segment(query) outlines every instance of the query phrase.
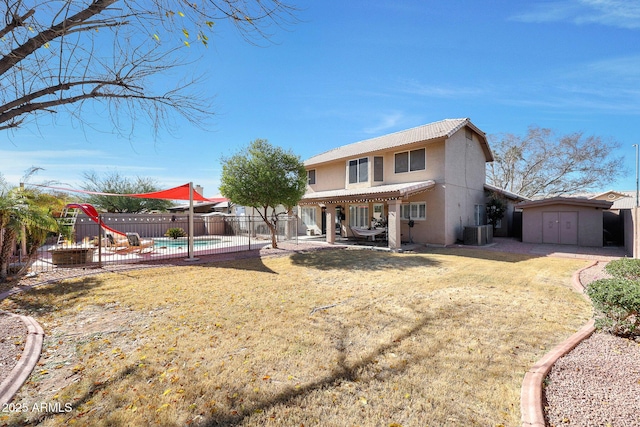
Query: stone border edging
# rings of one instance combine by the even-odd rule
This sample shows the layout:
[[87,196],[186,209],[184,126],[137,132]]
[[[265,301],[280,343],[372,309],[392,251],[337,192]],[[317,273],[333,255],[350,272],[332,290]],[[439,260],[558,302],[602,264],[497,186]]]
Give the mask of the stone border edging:
[[[582,341],[592,335],[595,330],[593,318],[577,332],[570,337],[565,341],[554,348],[544,356],[535,364],[531,367],[524,377],[521,390],[521,415],[522,427],[546,427],[543,404],[543,394],[542,389],[543,382],[555,362],[575,348]],[[583,271],[596,265],[598,261],[594,261],[589,265],[575,272],[572,277],[572,287],[590,301],[588,297],[584,292],[584,287],[580,281],[580,273]]]
[[34,318],[10,313],[2,311],[4,313],[19,318],[23,321],[27,328],[27,333],[25,346],[21,357],[8,376],[0,385],[0,405],[8,404],[17,392],[26,381],[35,367],[40,357],[44,338],[44,330]]

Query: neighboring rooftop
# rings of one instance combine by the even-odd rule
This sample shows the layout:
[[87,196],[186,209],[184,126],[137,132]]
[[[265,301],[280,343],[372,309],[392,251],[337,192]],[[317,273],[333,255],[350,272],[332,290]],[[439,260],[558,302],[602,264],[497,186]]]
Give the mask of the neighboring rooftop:
[[304,162],[305,166],[316,165],[331,161],[348,158],[360,155],[402,146],[412,144],[418,142],[434,140],[442,138],[448,138],[464,127],[468,127],[477,134],[485,154],[487,161],[493,161],[493,155],[488,145],[486,134],[472,124],[469,118],[461,118],[457,119],[447,119],[416,127],[406,130],[338,147],[312,157],[308,159]]
[[485,189],[500,194],[508,199],[510,199],[516,201],[526,201],[530,200],[529,198],[500,188],[489,184],[484,184]]

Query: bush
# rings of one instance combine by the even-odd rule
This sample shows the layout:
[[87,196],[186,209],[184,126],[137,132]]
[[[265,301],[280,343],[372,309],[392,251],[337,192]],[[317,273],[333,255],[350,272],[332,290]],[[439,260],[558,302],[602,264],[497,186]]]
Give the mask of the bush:
[[183,229],[178,227],[173,227],[175,228],[170,228],[166,231],[164,235],[167,237],[172,237],[170,238],[176,239],[179,237],[185,237],[186,233]]
[[640,281],[640,259],[622,258],[610,262],[606,265],[605,270],[614,277],[637,281]]
[[601,330],[620,336],[631,336],[640,334],[640,282],[630,280],[623,278],[617,277],[612,279],[601,279],[593,282],[587,288],[587,293],[593,303],[596,313],[596,327]]

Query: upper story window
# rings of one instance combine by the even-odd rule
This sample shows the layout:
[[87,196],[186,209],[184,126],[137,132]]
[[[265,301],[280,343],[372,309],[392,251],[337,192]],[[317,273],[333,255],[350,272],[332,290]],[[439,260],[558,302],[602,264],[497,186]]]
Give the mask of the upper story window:
[[402,152],[395,154],[395,173],[401,173],[413,171],[424,170],[426,169],[426,148]]
[[348,167],[349,183],[368,182],[368,158],[364,157],[356,160],[350,160],[348,163]]
[[381,182],[384,180],[383,165],[384,161],[383,157],[379,156],[375,156],[373,161],[374,171],[373,173],[375,182]]
[[308,170],[307,172],[308,184],[311,185],[315,184],[316,182],[316,170],[314,169],[312,170]]

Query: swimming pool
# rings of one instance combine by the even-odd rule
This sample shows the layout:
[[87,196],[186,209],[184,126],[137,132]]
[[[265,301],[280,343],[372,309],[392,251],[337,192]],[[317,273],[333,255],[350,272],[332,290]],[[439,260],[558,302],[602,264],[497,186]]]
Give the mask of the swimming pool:
[[[154,238],[154,248],[175,248],[188,247],[188,238],[182,237],[176,239],[164,237],[160,238]],[[204,236],[194,237],[194,248],[199,248],[211,246],[214,246],[222,242],[222,239],[215,237]]]

